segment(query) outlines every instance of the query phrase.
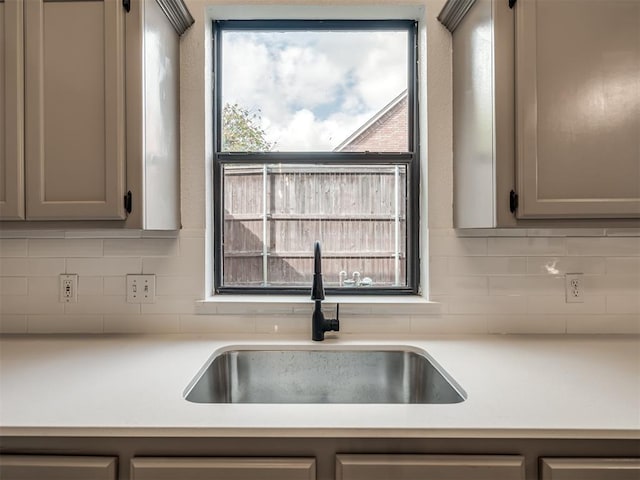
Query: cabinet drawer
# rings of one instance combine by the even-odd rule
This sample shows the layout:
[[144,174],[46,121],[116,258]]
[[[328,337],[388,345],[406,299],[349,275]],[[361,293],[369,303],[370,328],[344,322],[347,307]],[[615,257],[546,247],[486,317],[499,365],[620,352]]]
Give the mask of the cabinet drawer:
[[338,455],[336,462],[336,480],[427,480],[431,479],[464,480],[524,480],[524,458],[520,456],[488,456],[466,455]]
[[252,458],[234,457],[232,458],[134,458],[131,463],[131,480],[174,480],[178,478],[182,480],[226,480],[230,479],[239,480],[315,480],[315,458]]
[[541,480],[636,480],[640,479],[640,458],[542,458],[540,462],[541,464]]
[[113,457],[51,456],[27,455],[0,455],[0,479],[6,480],[116,480],[117,459]]

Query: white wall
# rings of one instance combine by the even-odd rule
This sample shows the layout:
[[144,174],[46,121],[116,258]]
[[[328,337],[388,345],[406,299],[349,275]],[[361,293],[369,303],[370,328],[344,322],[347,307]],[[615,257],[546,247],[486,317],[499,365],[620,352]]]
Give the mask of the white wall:
[[[442,303],[442,313],[426,315],[410,309],[407,314],[391,316],[383,307],[342,315],[342,335],[365,332],[486,333],[640,333],[640,229],[504,230],[465,232],[452,230],[451,36],[435,19],[445,0],[426,0],[427,110],[426,148],[428,185],[428,232],[431,299]],[[183,37],[181,47],[182,166],[181,173],[183,230],[179,234],[83,230],[41,230],[35,232],[0,230],[0,333],[80,332],[84,333],[143,332],[309,332],[311,305],[285,306],[260,315],[261,306],[219,304],[210,308],[212,315],[196,315],[196,301],[205,295],[206,198],[207,158],[211,151],[206,145],[207,118],[205,48],[208,42],[205,0],[186,0],[197,23]],[[126,304],[124,276],[128,273],[153,273],[157,275],[157,303],[144,305]],[[563,273],[584,272],[585,300],[584,304],[565,304]],[[78,304],[58,303],[58,274],[67,272],[79,274]],[[352,1],[354,5],[372,3]]]

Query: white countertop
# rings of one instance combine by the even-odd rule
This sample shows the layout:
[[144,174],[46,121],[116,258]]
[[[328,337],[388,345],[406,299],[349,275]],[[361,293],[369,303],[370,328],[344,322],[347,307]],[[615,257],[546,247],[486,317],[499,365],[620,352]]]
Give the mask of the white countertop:
[[[318,344],[298,337],[175,335],[171,336],[35,336],[5,337],[0,341],[0,436],[185,436],[346,437],[601,438],[640,439],[640,337],[586,336],[488,336],[463,337],[443,336],[354,339],[347,335]],[[331,345],[347,345],[359,348],[369,345],[407,345],[426,350],[465,390],[468,397],[463,403],[446,405],[319,405],[197,404],[183,400],[184,390],[215,350],[232,345],[261,345],[294,344],[321,349]]]

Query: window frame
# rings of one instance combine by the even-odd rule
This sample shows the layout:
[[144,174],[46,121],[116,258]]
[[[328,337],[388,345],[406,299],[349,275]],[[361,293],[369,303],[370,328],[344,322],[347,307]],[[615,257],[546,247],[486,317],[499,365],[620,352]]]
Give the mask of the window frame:
[[[418,21],[409,19],[387,20],[268,20],[212,20],[213,84],[212,120],[213,142],[213,163],[212,167],[213,183],[213,233],[212,237],[213,267],[213,294],[268,294],[301,295],[308,294],[311,287],[223,286],[224,205],[223,164],[243,161],[259,164],[279,163],[284,164],[339,165],[364,165],[369,164],[406,165],[408,194],[406,198],[407,212],[406,287],[325,287],[326,294],[334,295],[419,295],[420,274],[420,143],[418,97],[419,92],[418,65]],[[356,30],[365,28],[379,30],[406,30],[408,39],[407,50],[408,57],[407,86],[408,116],[409,125],[408,138],[409,152],[222,152],[222,122],[222,69],[217,66],[221,64],[221,33],[226,29],[254,31],[285,30],[293,31],[312,30]]]

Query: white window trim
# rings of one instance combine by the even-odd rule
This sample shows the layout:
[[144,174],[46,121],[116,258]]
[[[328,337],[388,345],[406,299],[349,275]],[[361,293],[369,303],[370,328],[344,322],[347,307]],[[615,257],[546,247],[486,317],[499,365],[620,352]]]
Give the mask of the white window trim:
[[[213,55],[211,37],[212,39],[212,20],[287,19],[357,19],[366,20],[389,19],[408,19],[418,21],[419,56],[417,74],[420,87],[418,93],[421,176],[420,181],[420,255],[421,261],[419,295],[377,296],[327,296],[326,304],[338,303],[350,306],[349,311],[358,311],[361,304],[363,313],[368,313],[371,305],[384,305],[394,309],[399,314],[439,314],[442,307],[440,303],[429,301],[428,294],[429,270],[427,214],[427,176],[428,140],[426,78],[427,67],[426,56],[426,13],[424,5],[331,5],[321,6],[299,5],[211,5],[206,8],[204,22],[205,105],[212,105],[212,77]],[[196,303],[196,312],[202,314],[216,314],[218,305],[237,305],[239,309],[250,302],[254,310],[259,305],[263,314],[278,313],[289,309],[293,312],[305,304],[311,305],[311,300],[305,296],[280,295],[268,294],[263,295],[213,294],[213,241],[212,236],[213,218],[211,193],[212,189],[211,160],[213,149],[212,108],[205,108],[206,166],[206,237],[205,286],[208,297]]]

